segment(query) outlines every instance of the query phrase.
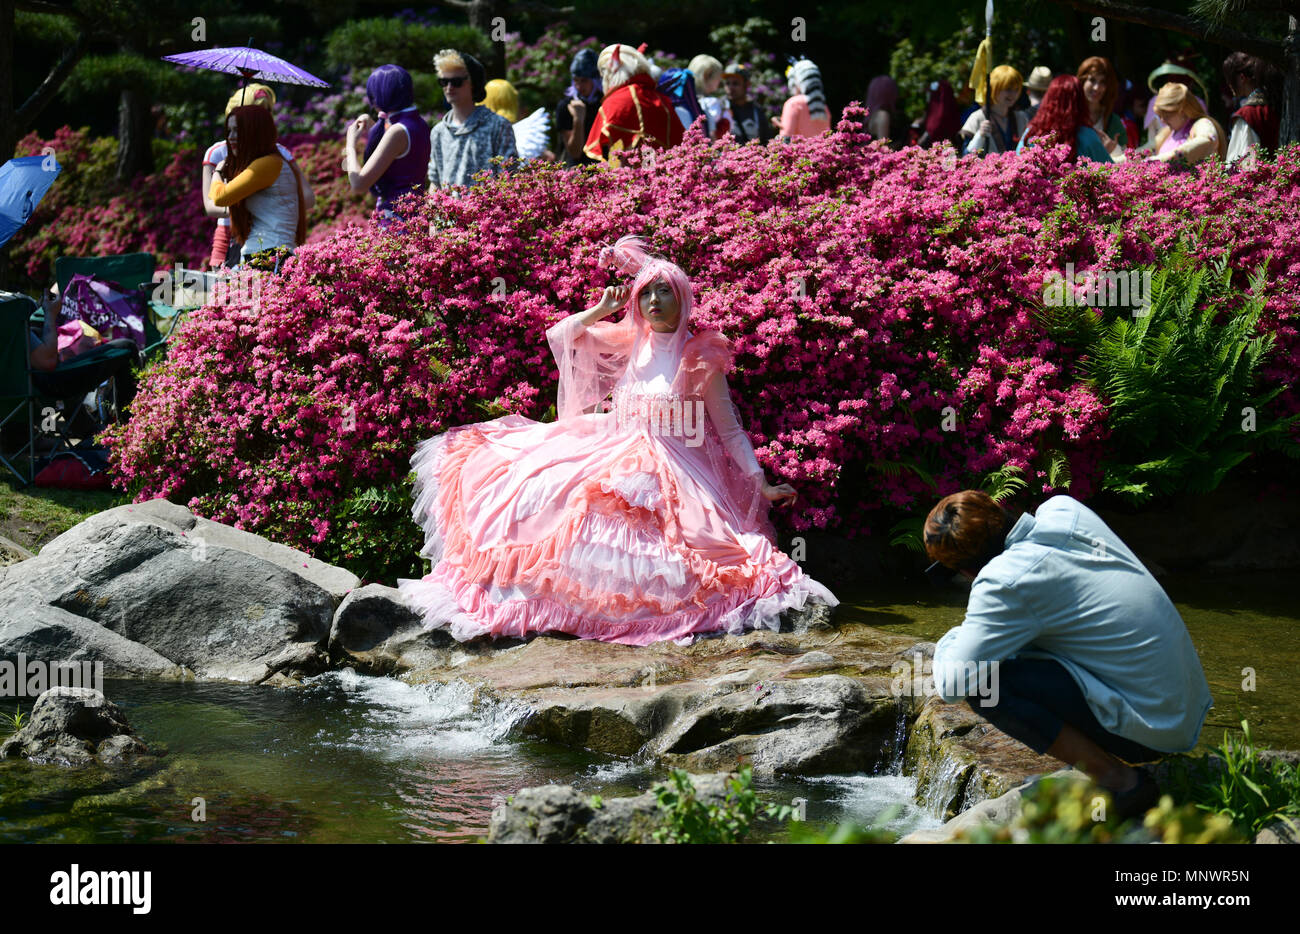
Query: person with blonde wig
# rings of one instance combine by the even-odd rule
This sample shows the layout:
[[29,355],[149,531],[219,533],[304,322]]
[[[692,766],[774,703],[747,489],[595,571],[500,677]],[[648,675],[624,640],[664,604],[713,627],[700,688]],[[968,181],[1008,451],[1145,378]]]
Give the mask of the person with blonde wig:
[[486,82],[483,106],[510,122],[514,133],[517,154],[522,163],[541,158],[552,162],[556,157],[546,148],[550,132],[549,116],[544,108],[537,108],[521,120],[519,113],[519,97],[517,89],[506,79],[493,79]]
[[688,66],[694,77],[700,106],[707,120],[706,134],[712,139],[726,138],[731,132],[732,123],[727,96],[718,94],[723,84],[723,65],[717,58],[706,54],[700,54],[692,58]]
[[661,149],[679,145],[685,130],[669,99],[660,92],[650,72],[650,64],[643,53],[644,45],[638,49],[615,43],[602,50],[597,61],[605,96],[601,103],[584,147],[585,154],[593,159],[617,164],[617,152],[645,146]]
[[1013,66],[999,65],[989,73],[990,98],[982,108],[972,112],[961,129],[960,134],[965,143],[964,154],[980,154],[1014,152],[1030,119],[1024,110],[1012,110],[1023,89],[1023,78]]
[[1190,166],[1217,155],[1222,160],[1227,154],[1227,136],[1220,124],[1207,114],[1195,96],[1183,84],[1171,82],[1164,85],[1155,97],[1155,112],[1164,125],[1155,138],[1156,154],[1154,160]]
[[733,364],[731,345],[719,331],[697,328],[692,284],[679,265],[648,253],[640,238],[628,234],[601,252],[602,262],[624,274],[627,283],[608,287],[590,309],[561,318],[545,334],[559,371],[555,422],[539,422],[517,415],[456,427],[419,443],[411,462],[416,474],[413,516],[425,532],[424,555],[434,567],[422,580],[398,579],[398,591],[429,628],[447,629],[459,641],[554,632],[632,646],[779,626],[781,614],[811,602],[835,606],[838,599],[778,548],[767,510],[773,502],[793,502],[798,494],[788,483],[770,484],[732,403],[726,376]]
[[1116,817],[1136,817],[1157,803],[1160,791],[1150,774],[1132,765],[1193,749],[1213,701],[1198,655],[1178,611],[1141,561],[1093,511],[1068,495],[1052,496],[1031,513],[1014,516],[981,490],[966,490],[943,498],[928,515],[923,532],[926,551],[935,562],[928,574],[960,574],[971,585],[964,621],[942,637],[933,650],[932,674],[935,691],[947,704],[965,700],[977,714],[1038,753],[1078,766],[1112,795]]

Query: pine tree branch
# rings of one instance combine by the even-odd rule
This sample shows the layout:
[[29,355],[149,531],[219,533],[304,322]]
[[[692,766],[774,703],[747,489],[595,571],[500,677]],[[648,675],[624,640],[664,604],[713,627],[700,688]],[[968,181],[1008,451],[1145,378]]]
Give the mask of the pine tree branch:
[[[1175,32],[1259,56],[1275,62],[1283,60],[1283,41],[1264,38],[1188,16],[1156,8],[1137,6],[1115,0],[1050,0],[1058,5],[1070,7],[1081,12],[1110,16],[1120,20]],[[1284,0],[1265,0],[1280,3]]]
[[14,114],[15,123],[21,128],[28,127],[53,99],[72,71],[88,51],[92,38],[88,31],[81,30],[73,46],[66,49],[61,57],[38,87]]

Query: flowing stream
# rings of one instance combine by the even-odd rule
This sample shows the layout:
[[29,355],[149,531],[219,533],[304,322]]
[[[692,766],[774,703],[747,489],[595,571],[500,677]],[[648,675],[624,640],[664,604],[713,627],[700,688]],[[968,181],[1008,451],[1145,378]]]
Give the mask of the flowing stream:
[[[15,762],[0,762],[0,842],[152,842],[253,841],[344,842],[475,841],[484,839],[493,807],[519,788],[558,782],[607,797],[643,792],[665,772],[635,761],[571,749],[521,736],[514,728],[525,710],[479,701],[465,684],[410,686],[397,680],[342,671],[321,676],[301,690],[227,684],[187,684],[109,681],[104,688],[146,742],[166,749],[162,772],[128,777]],[[1259,744],[1300,749],[1300,601],[1279,574],[1210,578],[1172,578],[1163,582],[1183,614],[1206,669],[1216,704],[1201,738],[1203,748],[1214,745],[1246,716]],[[754,782],[761,801],[790,804],[802,798],[805,817],[817,829],[848,821],[906,832],[940,823],[912,799],[914,783],[910,776],[856,775]],[[913,590],[867,594],[839,593],[842,617],[933,640],[961,621],[964,599],[960,591],[941,594]],[[751,840],[785,839],[784,828],[760,820]],[[1243,669],[1254,669],[1254,690],[1243,690]],[[6,698],[0,708],[12,714],[15,701]]]

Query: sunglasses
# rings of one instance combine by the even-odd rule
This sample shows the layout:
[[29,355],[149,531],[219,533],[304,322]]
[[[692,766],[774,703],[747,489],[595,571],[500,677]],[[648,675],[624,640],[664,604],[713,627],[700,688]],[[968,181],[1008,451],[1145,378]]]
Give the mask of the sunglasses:
[[458,88],[469,79],[465,76],[456,76],[454,77],[438,77],[437,81],[440,86],[444,88],[449,86]]

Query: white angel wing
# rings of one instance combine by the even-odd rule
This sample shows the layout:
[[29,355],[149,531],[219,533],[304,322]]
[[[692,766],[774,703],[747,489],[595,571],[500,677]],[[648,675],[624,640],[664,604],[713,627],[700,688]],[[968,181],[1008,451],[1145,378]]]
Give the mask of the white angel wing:
[[521,159],[526,161],[538,158],[548,146],[550,134],[550,115],[545,108],[540,107],[533,112],[512,125],[515,136],[516,148]]

